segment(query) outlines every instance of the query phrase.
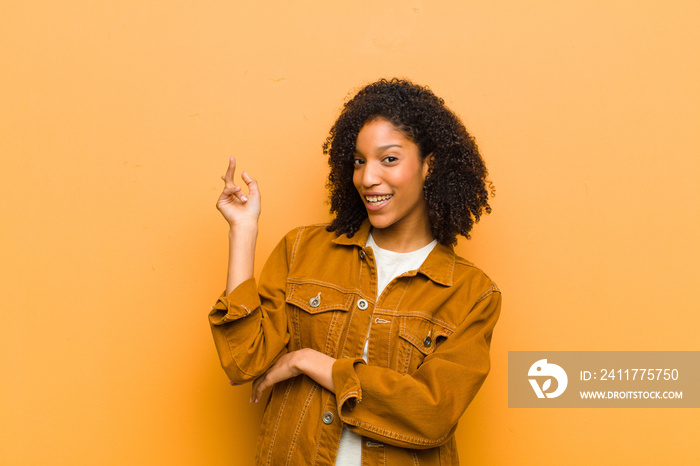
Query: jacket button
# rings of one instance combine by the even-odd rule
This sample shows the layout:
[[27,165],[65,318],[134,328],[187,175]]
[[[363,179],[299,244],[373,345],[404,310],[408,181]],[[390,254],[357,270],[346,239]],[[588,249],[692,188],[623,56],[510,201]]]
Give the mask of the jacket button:
[[361,260],[364,260],[365,258],[365,252],[361,250],[359,254]]
[[314,308],[317,308],[320,304],[320,298],[318,297],[314,297],[309,300],[309,305]]
[[430,347],[432,342],[432,340],[430,336],[426,336],[423,342],[425,347]]
[[367,309],[368,305],[368,302],[364,299],[360,299],[357,303],[357,307],[361,310],[363,310]]
[[330,424],[332,423],[334,419],[334,414],[329,411],[328,411],[323,414],[322,419],[325,424]]

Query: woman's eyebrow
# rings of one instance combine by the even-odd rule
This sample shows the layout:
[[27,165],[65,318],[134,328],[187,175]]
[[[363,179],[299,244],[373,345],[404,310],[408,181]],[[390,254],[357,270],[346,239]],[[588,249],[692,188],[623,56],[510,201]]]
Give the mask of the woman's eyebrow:
[[[402,146],[399,144],[387,144],[389,145],[379,146],[377,149],[377,151],[383,151],[393,147],[397,147],[401,148]],[[354,153],[359,154],[361,155],[361,151],[359,149],[355,148],[354,151]]]
[[[382,152],[388,149],[393,147],[397,147],[401,148],[402,146],[399,144],[389,144],[387,145],[381,146],[377,148],[377,152]],[[363,155],[361,151],[359,149],[355,148],[353,152],[356,155]]]

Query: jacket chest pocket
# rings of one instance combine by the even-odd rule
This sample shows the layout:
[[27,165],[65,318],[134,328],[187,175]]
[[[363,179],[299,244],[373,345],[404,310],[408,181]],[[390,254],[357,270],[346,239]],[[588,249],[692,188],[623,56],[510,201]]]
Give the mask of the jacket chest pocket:
[[454,329],[448,324],[431,318],[427,316],[401,316],[399,319],[399,334],[396,364],[396,370],[403,374],[408,374],[412,373],[419,368],[425,358],[434,352],[439,345],[453,333]]
[[296,349],[305,348],[311,348],[329,355],[335,354],[347,312],[353,301],[353,294],[321,283],[309,282],[288,282],[287,287],[286,301],[288,305],[291,340]]

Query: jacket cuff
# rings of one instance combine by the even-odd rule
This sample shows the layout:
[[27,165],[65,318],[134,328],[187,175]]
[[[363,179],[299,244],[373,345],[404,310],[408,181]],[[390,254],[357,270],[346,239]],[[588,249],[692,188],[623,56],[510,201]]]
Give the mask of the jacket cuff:
[[355,371],[355,364],[367,364],[362,358],[342,358],[336,360],[333,365],[332,374],[337,403],[337,408],[342,418],[349,413],[362,398],[362,391],[359,379]]
[[259,295],[257,289],[257,284],[254,278],[250,278],[240,284],[226,297],[223,292],[210,312],[209,317],[211,325],[222,325],[239,319],[247,316],[256,309],[261,306]]

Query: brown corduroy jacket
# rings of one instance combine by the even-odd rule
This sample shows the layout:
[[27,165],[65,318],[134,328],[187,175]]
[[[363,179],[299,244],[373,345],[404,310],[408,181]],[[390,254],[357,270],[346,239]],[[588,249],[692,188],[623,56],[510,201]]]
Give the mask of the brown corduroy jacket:
[[[238,286],[229,296],[221,296],[208,317],[222,366],[233,383],[251,381],[266,371],[283,353],[310,347],[337,359],[333,366],[334,395],[303,374],[275,385],[264,413],[257,449],[258,465],[334,465],[343,425],[362,436],[362,465],[458,465],[454,433],[457,422],[481,386],[490,368],[489,349],[493,330],[500,312],[501,294],[495,284],[480,270],[455,254],[453,248],[438,243],[418,270],[406,273],[390,282],[377,298],[377,272],[372,249],[365,246],[370,227],[367,221],[353,237],[327,232],[324,225],[301,227],[288,233],[269,257],[258,283],[252,278]],[[367,362],[362,359],[364,344],[369,335]]]

